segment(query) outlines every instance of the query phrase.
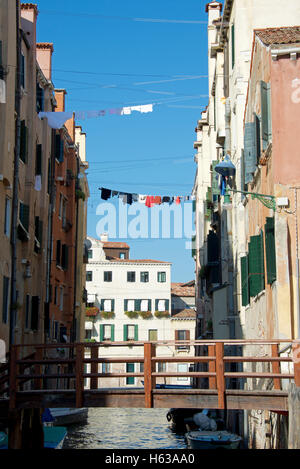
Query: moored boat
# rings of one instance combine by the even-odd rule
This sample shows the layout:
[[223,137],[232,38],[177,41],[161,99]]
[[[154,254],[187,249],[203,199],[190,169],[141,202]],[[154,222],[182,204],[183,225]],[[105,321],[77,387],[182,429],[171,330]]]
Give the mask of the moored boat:
[[[64,427],[55,427],[46,425],[43,427],[44,435],[44,449],[62,449],[64,441],[67,435],[67,429]],[[8,435],[4,432],[0,432],[0,449],[8,449]]]
[[50,408],[49,410],[51,415],[53,418],[52,422],[53,426],[62,426],[60,425],[66,426],[76,424],[85,423],[88,417],[88,408]]
[[185,434],[189,449],[238,449],[242,438],[238,435],[228,432],[224,430],[220,431],[196,431],[190,431]]

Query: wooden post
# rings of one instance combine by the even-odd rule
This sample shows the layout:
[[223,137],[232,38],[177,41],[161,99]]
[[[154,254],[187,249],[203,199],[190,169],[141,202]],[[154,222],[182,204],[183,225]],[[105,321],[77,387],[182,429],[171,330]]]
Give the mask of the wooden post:
[[76,371],[76,407],[79,408],[83,407],[83,390],[84,386],[83,371],[84,346],[84,345],[80,343],[75,345],[76,353],[76,363],[75,367]]
[[[97,346],[91,346],[91,358],[93,359],[97,359],[99,355],[99,347]],[[96,377],[91,377],[90,380],[90,389],[98,389],[98,378]],[[92,362],[91,365],[91,373],[98,373],[98,369],[99,365],[100,364]]]
[[218,395],[218,408],[221,409],[225,409],[226,407],[225,396],[225,378],[224,373],[225,369],[224,364],[224,343],[222,342],[217,342],[216,345],[216,375]]
[[9,361],[10,368],[9,369],[9,409],[11,410],[16,408],[16,399],[17,385],[16,381],[17,371],[17,366],[16,362],[18,357],[18,349],[16,346],[12,345],[11,346]]
[[289,411],[289,416],[288,421],[289,419],[288,442],[288,449],[300,449],[300,434],[299,430],[300,426],[300,387],[293,383],[291,383],[289,387],[288,403]]
[[[207,363],[209,363],[208,368],[209,372],[216,372],[216,362],[211,360]],[[216,378],[214,377],[209,377],[209,389],[216,389]],[[208,348],[208,356],[210,357],[215,356],[216,353],[215,349],[215,345],[209,345]]]
[[24,409],[14,409],[9,411],[8,428],[8,449],[22,449],[22,425],[23,419]]
[[148,342],[144,344],[144,381],[145,403],[145,408],[153,408],[153,395],[152,391],[155,387],[156,382],[156,378],[152,376],[152,372],[155,371],[155,363],[151,361],[155,354],[155,348],[154,344]]
[[[280,362],[272,362],[272,372],[275,373],[280,373]],[[272,353],[272,357],[278,357],[278,344],[272,344],[271,347]],[[274,389],[279,390],[281,389],[281,382],[280,378],[274,378],[273,381],[274,385]]]
[[[40,378],[38,378],[34,380],[34,385],[36,390],[41,390],[42,388],[42,379]],[[43,349],[39,347],[40,348],[37,348],[35,355],[35,359],[40,360],[42,360],[43,356]],[[37,375],[41,375],[41,372],[42,366],[40,363],[35,365],[35,372]]]
[[294,371],[295,383],[296,387],[300,387],[300,344],[298,343],[293,343],[292,349],[293,357]]

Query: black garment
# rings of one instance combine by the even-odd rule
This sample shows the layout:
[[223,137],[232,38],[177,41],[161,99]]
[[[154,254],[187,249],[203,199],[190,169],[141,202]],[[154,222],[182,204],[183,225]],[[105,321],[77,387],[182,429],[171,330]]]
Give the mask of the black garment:
[[169,203],[170,201],[170,197],[164,196],[162,198],[162,203],[166,203],[165,202]]
[[101,190],[101,198],[105,200],[109,199],[111,196],[111,190],[103,188]]

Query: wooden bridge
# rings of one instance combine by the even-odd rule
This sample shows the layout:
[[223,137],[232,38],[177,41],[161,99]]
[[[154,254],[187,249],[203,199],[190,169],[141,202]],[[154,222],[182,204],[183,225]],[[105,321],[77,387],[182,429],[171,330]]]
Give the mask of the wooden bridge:
[[[8,362],[0,367],[0,417],[8,411],[30,408],[63,407],[99,407],[174,408],[247,409],[266,409],[281,412],[288,412],[288,386],[291,381],[300,388],[300,341],[274,340],[196,340],[198,341],[110,342],[64,344],[15,345],[11,347]],[[99,386],[100,379],[115,377],[138,377],[143,380],[143,387],[122,387],[114,388]],[[143,363],[143,372],[99,373],[99,366],[103,363]],[[193,378],[193,387],[187,388],[156,386],[157,378],[184,377]],[[162,372],[156,371],[156,365],[158,363],[185,363],[194,364],[193,371],[179,372],[172,371]],[[172,356],[161,356],[155,352],[164,346],[173,351]],[[177,353],[183,348],[193,350],[193,355],[186,353]],[[89,386],[85,385],[85,380],[89,380]],[[119,356],[114,355],[119,348]]]

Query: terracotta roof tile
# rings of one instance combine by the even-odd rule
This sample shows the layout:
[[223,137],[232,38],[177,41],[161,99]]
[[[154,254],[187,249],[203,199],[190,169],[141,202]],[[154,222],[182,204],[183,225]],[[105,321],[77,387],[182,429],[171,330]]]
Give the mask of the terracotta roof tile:
[[103,242],[103,247],[106,248],[111,248],[124,249],[128,248],[129,250],[129,245],[127,243],[121,242],[116,242],[107,241]]
[[149,259],[139,259],[135,260],[131,259],[121,259],[112,257],[111,256],[109,260],[110,260],[113,262],[117,261],[123,263],[153,263],[166,264],[170,264],[170,262],[164,261],[155,260]]
[[173,282],[172,284],[171,282],[171,294],[176,296],[185,297],[191,297],[195,296],[195,287],[193,286],[186,286],[186,284],[182,283],[177,283]]
[[185,309],[181,311],[180,312],[173,315],[172,315],[171,319],[196,319],[196,311],[192,309]]
[[295,26],[291,27],[268,28],[264,29],[256,29],[254,32],[260,39],[264,44],[268,46],[274,44],[291,44],[300,42],[300,26]]

